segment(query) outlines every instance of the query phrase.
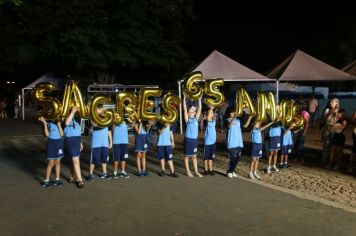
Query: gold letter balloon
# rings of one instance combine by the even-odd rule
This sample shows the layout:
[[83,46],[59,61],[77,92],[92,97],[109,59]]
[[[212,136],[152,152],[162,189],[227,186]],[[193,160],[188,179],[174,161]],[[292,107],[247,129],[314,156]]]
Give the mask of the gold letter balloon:
[[224,84],[224,80],[220,78],[218,79],[205,80],[205,85],[204,92],[205,90],[205,95],[208,96],[213,97],[211,98],[206,98],[205,103],[208,105],[215,106],[219,106],[224,100],[224,96],[221,92],[218,87],[222,87]]
[[157,97],[161,96],[162,90],[157,88],[144,88],[140,90],[139,100],[138,109],[138,115],[141,120],[155,120],[159,118],[157,113],[154,112],[154,102],[153,100],[149,100],[150,97]]
[[[111,109],[105,109],[104,110],[103,105],[112,103],[111,102],[111,98],[107,96],[99,94],[95,95],[91,98],[89,107],[90,109],[90,119],[94,122],[100,127],[106,127],[112,125],[114,120],[114,111]],[[102,107],[97,107],[100,105]]]
[[138,120],[138,116],[136,110],[137,98],[134,92],[120,92],[116,97],[116,109],[117,115],[115,119],[115,123],[121,123],[125,121],[126,113],[127,115],[127,120],[131,123],[136,122],[134,121]]
[[42,110],[40,111],[38,115],[43,117],[48,120],[55,120],[59,118],[61,105],[57,98],[45,95],[45,93],[49,93],[54,90],[55,85],[51,82],[47,82],[45,83],[41,83],[39,84],[31,91],[32,99],[39,104],[43,106]]
[[68,81],[66,85],[63,97],[62,106],[62,117],[64,118],[68,116],[72,107],[75,106],[79,109],[80,116],[83,118],[87,118],[88,116],[88,108],[84,103],[81,92],[76,81]]
[[202,74],[199,70],[198,72],[194,72],[189,75],[184,81],[184,92],[190,100],[196,100],[201,98],[203,94],[204,90],[203,89],[199,84],[199,83],[202,79]]
[[241,117],[243,114],[243,109],[247,108],[249,111],[249,115],[254,116],[256,115],[256,111],[254,106],[249,95],[244,88],[239,88],[236,93],[235,102],[236,105],[235,109],[236,115],[237,117]]
[[[175,123],[178,118],[178,108],[181,101],[179,97],[171,92],[164,95],[162,101],[162,109],[159,115],[156,111],[157,105],[154,98],[161,97],[163,91],[158,88],[142,88],[138,96],[132,91],[119,92],[116,96],[115,101],[115,109],[106,109],[105,105],[114,105],[110,96],[98,94],[89,99],[88,105],[86,105],[83,98],[77,82],[73,81],[69,81],[65,87],[62,101],[62,105],[56,97],[49,95],[55,88],[54,84],[49,82],[37,84],[31,92],[32,99],[44,107],[39,115],[49,120],[64,119],[70,114],[70,110],[74,106],[78,107],[81,117],[85,118],[90,117],[90,119],[100,127],[106,127],[116,123],[122,123],[126,120],[133,122],[139,119],[148,121],[157,120],[167,123]],[[280,105],[276,104],[273,93],[269,92],[257,93],[257,110],[252,102],[249,94],[242,87],[236,91],[235,110],[238,117],[243,116],[243,110],[246,108],[250,116],[255,116],[257,120],[264,122],[268,120],[275,121],[280,120],[284,126],[288,126],[295,130],[302,128],[305,124],[307,119],[302,116],[300,105],[292,100],[282,100]],[[206,101],[207,105],[214,106],[219,106],[225,98],[219,89],[225,84],[222,78],[206,80],[203,88],[200,83],[203,77],[202,72],[193,72],[183,81],[184,93],[191,100],[200,99],[204,94],[207,96]]]
[[178,96],[170,92],[163,97],[162,104],[162,106],[164,111],[162,116],[161,117],[161,121],[165,122],[166,123],[171,123],[171,124],[176,122],[178,118],[178,113],[177,108],[180,102],[180,100]]
[[267,114],[269,114],[269,117],[271,121],[276,121],[278,117],[277,116],[276,106],[274,97],[273,93],[269,92],[265,92],[267,93],[257,93],[258,104],[257,119],[258,120],[264,122],[267,120]]

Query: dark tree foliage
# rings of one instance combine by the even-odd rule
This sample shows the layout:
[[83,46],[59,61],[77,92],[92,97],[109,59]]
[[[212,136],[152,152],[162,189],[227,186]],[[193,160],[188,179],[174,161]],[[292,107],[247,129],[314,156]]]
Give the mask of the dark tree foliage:
[[145,75],[152,78],[156,75],[159,80],[167,76],[169,80],[173,81],[180,75],[186,71],[189,60],[189,54],[180,46],[184,36],[184,27],[194,18],[192,0],[63,0],[59,1],[37,0],[31,1],[14,1],[6,2],[0,5],[0,73],[8,75],[39,74],[47,72],[77,75],[86,80],[95,80],[105,82],[113,82],[116,74],[116,81],[122,82],[119,77],[132,78]]

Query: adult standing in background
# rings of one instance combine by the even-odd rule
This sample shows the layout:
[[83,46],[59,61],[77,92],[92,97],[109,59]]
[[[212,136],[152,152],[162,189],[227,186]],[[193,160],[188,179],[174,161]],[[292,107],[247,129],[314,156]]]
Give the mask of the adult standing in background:
[[314,96],[315,95],[311,95],[308,105],[309,113],[310,117],[310,121],[311,127],[313,127],[314,128],[316,124],[316,114],[318,106],[319,106],[318,101]]
[[1,118],[7,118],[7,106],[6,99],[2,100],[0,102],[0,114]]
[[330,99],[328,103],[326,108],[325,108],[321,118],[321,122],[320,126],[321,130],[321,138],[323,145],[323,152],[322,156],[321,165],[325,165],[328,160],[330,144],[332,136],[332,127],[334,124],[334,117],[337,112],[338,112],[339,108],[339,102],[338,98],[335,97]]

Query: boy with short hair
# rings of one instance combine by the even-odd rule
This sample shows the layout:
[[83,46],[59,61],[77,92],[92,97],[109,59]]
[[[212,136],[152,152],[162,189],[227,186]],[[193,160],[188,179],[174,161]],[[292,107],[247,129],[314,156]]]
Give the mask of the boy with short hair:
[[[108,127],[102,128],[98,127],[96,123],[92,121],[92,138],[91,147],[92,149],[90,163],[90,168],[89,172],[88,181],[93,181],[94,179],[93,173],[95,166],[101,164],[102,166],[102,174],[100,177],[103,179],[107,179],[111,176],[107,173],[106,164],[109,159],[109,151],[112,147],[112,138],[111,131],[108,130]],[[103,115],[103,108],[102,104],[99,104],[96,110],[98,116]]]
[[120,177],[123,178],[129,178],[129,177],[126,172],[126,161],[128,158],[128,131],[127,124],[124,122],[113,126],[113,147],[114,165],[114,169],[113,178],[118,178],[119,176],[118,172],[119,162],[121,163],[121,172]]

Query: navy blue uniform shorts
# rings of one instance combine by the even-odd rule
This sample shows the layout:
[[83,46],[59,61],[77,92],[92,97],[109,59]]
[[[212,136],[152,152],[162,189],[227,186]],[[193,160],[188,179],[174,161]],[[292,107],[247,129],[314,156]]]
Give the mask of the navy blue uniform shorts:
[[212,144],[210,145],[204,145],[204,160],[213,160],[215,157],[216,148],[216,144]]
[[74,136],[72,137],[66,137],[65,140],[65,149],[66,153],[70,158],[79,157],[81,152],[80,150],[81,146],[81,136]]
[[263,147],[262,143],[252,143],[251,150],[252,148],[251,152],[251,156],[253,157],[257,157],[258,158],[262,157],[262,153]]
[[114,161],[126,161],[128,158],[128,144],[114,144],[113,147],[113,151]]
[[135,151],[138,152],[145,152],[149,149],[148,146],[148,139],[147,134],[138,134],[140,135],[136,135],[135,144]]
[[184,156],[188,157],[192,157],[197,155],[197,151],[198,141],[197,139],[193,139],[187,138],[185,136],[184,141]]
[[269,150],[272,151],[277,151],[281,149],[281,140],[280,136],[275,136],[277,137],[270,137]]
[[169,146],[157,146],[157,157],[160,161],[161,160],[164,158],[166,160],[172,160],[173,158],[173,153],[172,146],[168,145]]
[[55,160],[59,159],[63,157],[63,144],[62,139],[48,139],[47,144],[47,152],[46,154],[47,160]]
[[90,163],[96,165],[100,164],[104,164],[104,163],[108,162],[109,158],[109,151],[108,147],[99,147],[95,148],[92,148],[91,157]]
[[282,155],[290,155],[292,152],[292,145],[283,145],[282,148]]

